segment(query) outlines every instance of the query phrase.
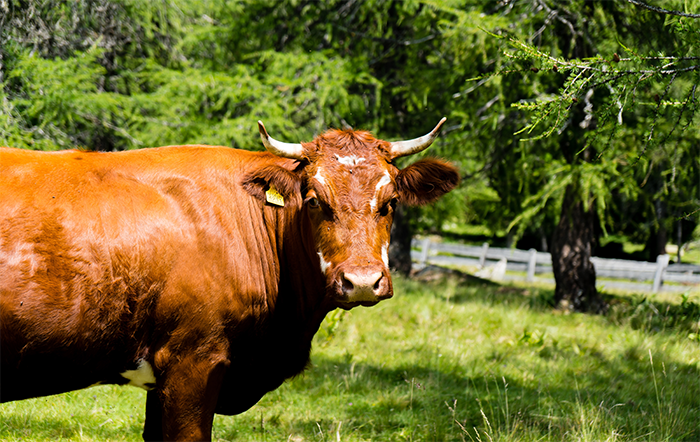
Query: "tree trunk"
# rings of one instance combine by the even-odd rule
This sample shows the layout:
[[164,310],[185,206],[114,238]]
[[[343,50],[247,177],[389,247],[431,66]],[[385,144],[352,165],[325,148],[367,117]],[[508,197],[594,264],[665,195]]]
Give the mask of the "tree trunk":
[[683,233],[682,220],[678,219],[676,224],[677,226],[676,230],[677,238],[677,263],[681,264],[682,252],[682,247],[683,243],[682,241]]
[[666,253],[665,249],[668,241],[668,237],[666,228],[661,224],[658,229],[652,230],[646,244],[646,249],[648,256],[648,261],[652,262],[656,262],[658,256]]
[[606,311],[606,304],[598,293],[595,285],[596,277],[595,269],[591,260],[592,245],[595,240],[596,215],[593,206],[586,210],[579,198],[575,186],[568,185],[565,192],[560,220],[555,229],[551,243],[552,264],[556,283],[555,300],[558,308],[570,311],[600,313]]
[[648,255],[648,261],[652,262],[656,262],[658,255],[666,254],[665,248],[668,241],[668,232],[664,223],[667,216],[666,204],[658,198],[654,202],[655,215],[656,219],[657,227],[652,227],[646,246],[646,250]]
[[389,267],[394,270],[405,276],[411,275],[412,264],[410,255],[413,232],[412,226],[410,225],[408,213],[409,209],[400,205],[397,206],[391,230],[391,240],[388,252],[389,256]]

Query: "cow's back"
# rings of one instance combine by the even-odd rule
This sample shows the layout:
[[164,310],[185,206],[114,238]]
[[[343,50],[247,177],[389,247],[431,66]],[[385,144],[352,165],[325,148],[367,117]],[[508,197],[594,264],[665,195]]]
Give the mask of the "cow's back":
[[119,374],[156,349],[178,322],[193,321],[192,330],[220,330],[223,306],[240,321],[254,320],[256,299],[274,290],[275,262],[274,238],[269,238],[259,204],[240,188],[240,172],[268,160],[271,156],[211,147],[173,147],[120,153],[101,153],[74,151],[47,153],[0,149],[0,336],[2,340],[2,400],[50,394],[88,386],[97,382],[120,382]]

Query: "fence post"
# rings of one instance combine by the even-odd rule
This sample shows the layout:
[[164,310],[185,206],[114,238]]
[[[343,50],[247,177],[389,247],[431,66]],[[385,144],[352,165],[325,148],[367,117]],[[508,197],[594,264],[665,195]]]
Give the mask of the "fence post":
[[530,248],[532,249],[529,249],[529,255],[527,275],[527,281],[530,282],[534,281],[535,275],[536,264],[537,252],[534,248]]
[[658,255],[656,261],[657,265],[655,273],[653,285],[652,289],[653,293],[657,293],[659,290],[663,280],[663,275],[669,263],[670,257],[668,254],[661,254],[663,255]]
[[421,266],[425,266],[427,262],[428,255],[430,246],[430,239],[428,238],[424,238],[422,242],[421,254],[419,259],[419,263]]
[[488,251],[489,245],[487,242],[483,242],[481,254],[479,258],[479,268],[483,268],[485,264],[486,256]]

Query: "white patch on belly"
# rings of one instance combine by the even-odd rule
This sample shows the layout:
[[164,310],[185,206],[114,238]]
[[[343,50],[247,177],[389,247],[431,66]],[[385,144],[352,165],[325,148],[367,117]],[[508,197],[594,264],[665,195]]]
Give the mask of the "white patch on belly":
[[128,370],[120,374],[124,378],[129,380],[129,385],[135,386],[147,390],[151,390],[155,387],[156,381],[152,367],[148,361],[141,359],[136,370]]
[[389,264],[388,247],[388,244],[386,244],[382,246],[381,256],[384,263],[388,268]]
[[330,265],[330,262],[327,262],[324,258],[322,252],[319,251],[318,254],[320,262],[320,266],[323,274],[325,274]]

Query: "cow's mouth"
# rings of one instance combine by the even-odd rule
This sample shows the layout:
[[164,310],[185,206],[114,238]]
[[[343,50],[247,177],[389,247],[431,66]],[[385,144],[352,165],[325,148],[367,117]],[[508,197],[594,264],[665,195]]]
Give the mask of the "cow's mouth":
[[349,310],[355,307],[361,306],[368,307],[374,306],[380,302],[393,296],[393,291],[387,291],[380,296],[376,296],[371,299],[367,299],[353,300],[345,296],[340,296],[337,302],[338,306],[346,310]]
[[349,310],[355,307],[362,306],[366,307],[370,307],[375,305],[379,303],[381,300],[377,299],[379,300],[373,301],[367,301],[345,302],[339,302],[339,308],[346,310]]

